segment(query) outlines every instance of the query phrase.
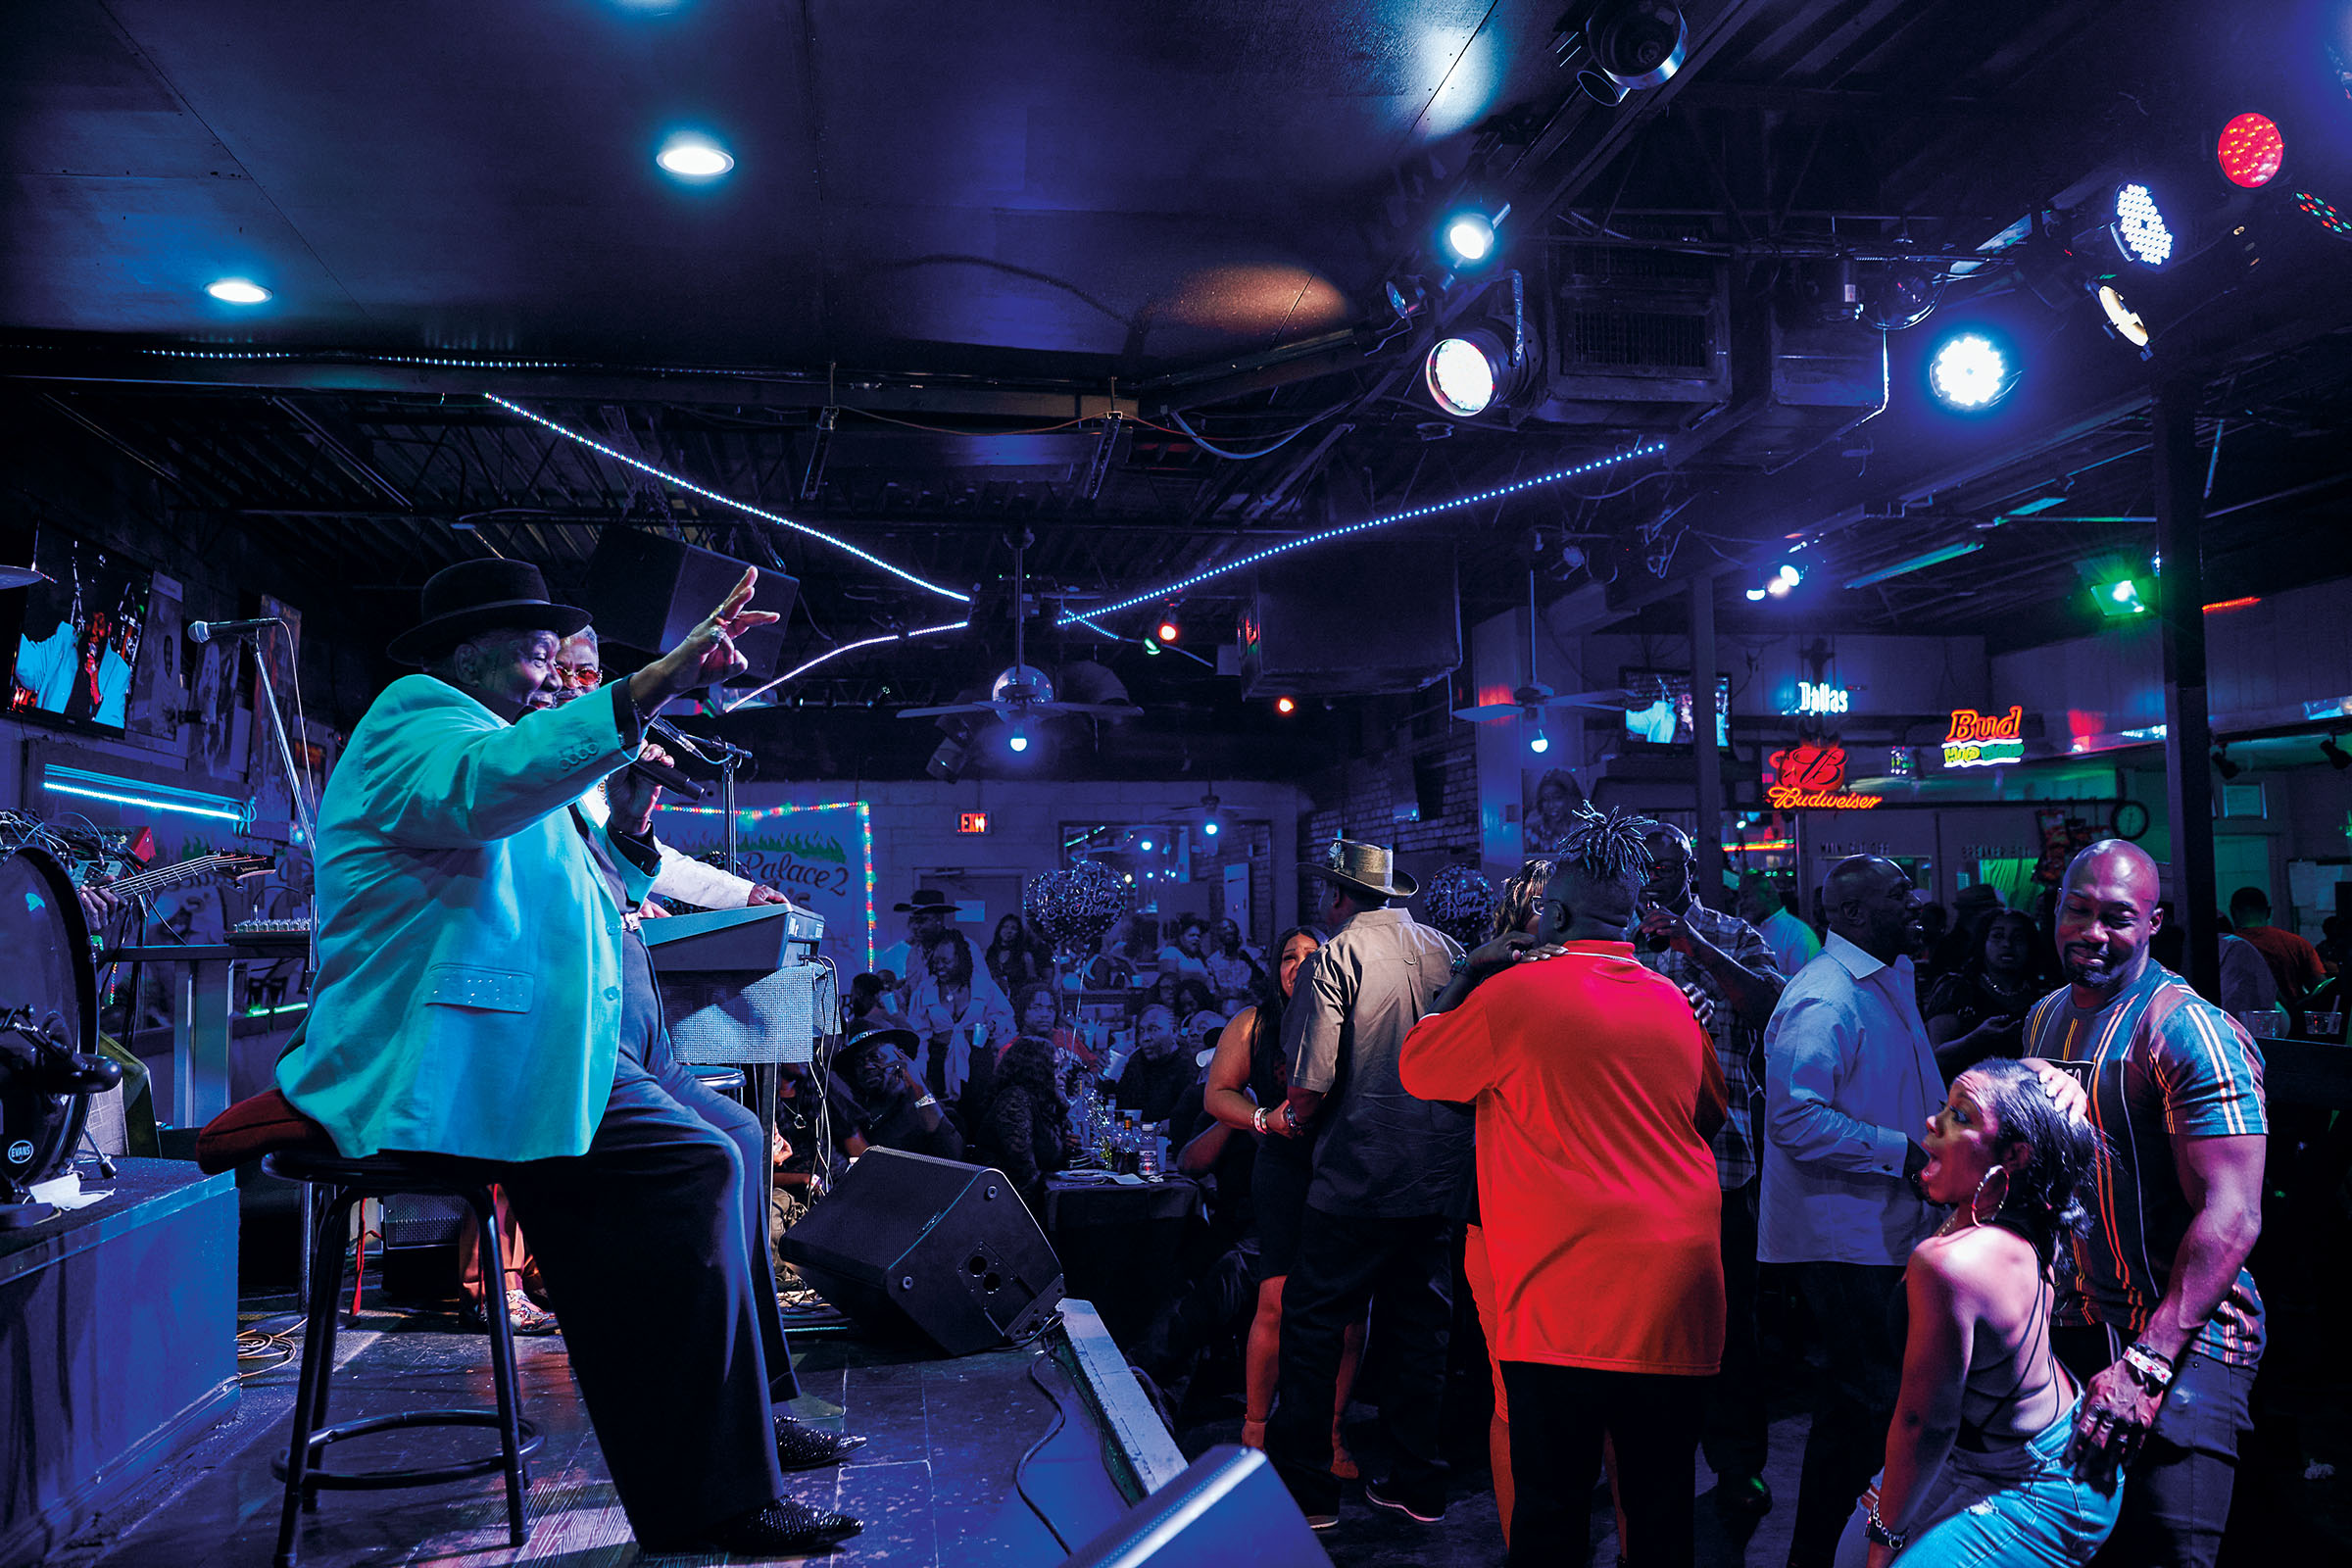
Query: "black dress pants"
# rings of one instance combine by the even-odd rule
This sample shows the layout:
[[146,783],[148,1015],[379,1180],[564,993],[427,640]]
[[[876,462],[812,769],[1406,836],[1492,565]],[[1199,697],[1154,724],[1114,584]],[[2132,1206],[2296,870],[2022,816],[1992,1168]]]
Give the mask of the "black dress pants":
[[1884,1463],[1887,1433],[1899,1393],[1904,1343],[1901,1266],[1828,1262],[1792,1264],[1800,1291],[1826,1352],[1803,1460],[1789,1560],[1793,1568],[1830,1564],[1855,1501]]
[[1510,1469],[1515,1494],[1508,1559],[1513,1568],[1546,1568],[1587,1560],[1593,1491],[1601,1472],[1604,1435],[1614,1442],[1618,1497],[1624,1509],[1627,1557],[1646,1568],[1690,1568],[1694,1554],[1694,1458],[1709,1382],[1708,1378],[1630,1373],[1507,1360],[1500,1365],[1510,1409]]
[[1438,1512],[1445,1506],[1446,1467],[1440,1454],[1442,1414],[1452,1309],[1450,1242],[1455,1224],[1442,1216],[1384,1218],[1335,1215],[1310,1206],[1305,1211],[1298,1256],[1285,1285],[1279,1357],[1278,1401],[1267,1428],[1267,1451],[1304,1513],[1336,1512],[1341,1485],[1331,1474],[1333,1418],[1345,1333],[1372,1309],[1372,1330],[1389,1372],[1380,1399],[1383,1422],[1397,1454],[1385,1490],[1418,1509]]
[[1710,1467],[1725,1481],[1762,1475],[1769,1446],[1769,1427],[1761,1375],[1757,1311],[1758,1184],[1751,1180],[1745,1187],[1722,1193],[1721,1254],[1726,1290],[1726,1335],[1721,1369],[1709,1386],[1701,1443]]
[[[2240,1448],[2251,1428],[2250,1399],[2256,1370],[2222,1363],[2192,1350],[2183,1354],[2152,1430],[2127,1469],[2122,1513],[2116,1529],[2094,1562],[2126,1568],[2212,1568],[2220,1552],[2230,1510]],[[2119,1359],[2130,1338],[2102,1326],[2055,1328],[2051,1344],[2082,1387]]]
[[605,1114],[585,1154],[501,1166],[499,1175],[539,1261],[595,1433],[627,1518],[640,1539],[674,1542],[782,1496],[770,1403],[798,1394],[773,1288],[760,1161],[767,1157],[757,1116],[707,1088],[676,1062],[663,1036],[640,1048],[625,1040]]

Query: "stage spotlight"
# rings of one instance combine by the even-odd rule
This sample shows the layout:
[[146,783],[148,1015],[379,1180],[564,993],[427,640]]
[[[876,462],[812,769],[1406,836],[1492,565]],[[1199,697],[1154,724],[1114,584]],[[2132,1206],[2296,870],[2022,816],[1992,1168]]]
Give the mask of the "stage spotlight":
[[2144,351],[2150,343],[2150,333],[2141,317],[2126,303],[2117,289],[2111,284],[2101,284],[2094,293],[2109,328],[2118,337]]
[[1785,598],[1802,582],[1802,572],[1793,564],[1784,563],[1764,586],[1765,593],[1772,598]]
[[664,172],[678,178],[699,181],[714,179],[728,172],[736,165],[733,156],[705,136],[681,133],[669,139],[657,155],[656,162]]
[[1296,701],[1291,697],[1286,695],[1277,698],[1274,706],[1276,710],[1279,714],[1288,715],[1294,713],[1297,708]]
[[1495,368],[1483,348],[1467,337],[1445,338],[1432,347],[1425,361],[1425,381],[1434,403],[1443,412],[1464,418],[1478,416],[1493,403],[1496,385]]
[[253,305],[267,302],[273,296],[270,290],[244,278],[229,277],[217,280],[207,285],[205,291],[217,300],[237,305]]
[[1745,590],[1745,599],[1751,603],[1762,602],[1768,597],[1767,590],[1761,587]]
[[2347,753],[2341,746],[2336,736],[2330,735],[2321,742],[2320,749],[2323,755],[2336,771],[2342,771],[2352,767],[2352,753]]
[[2223,129],[2217,142],[2216,155],[2224,175],[2235,186],[2250,189],[2261,187],[2278,174],[2283,162],[2283,138],[2277,124],[2263,114],[2248,112],[2233,117]]
[[2108,616],[2119,618],[2144,613],[2147,608],[2135,580],[2128,577],[2094,586],[2094,595],[2103,613]]
[[2307,192],[2297,192],[2294,199],[2297,210],[2317,223],[2327,232],[2340,239],[2352,241],[2352,220],[2343,215],[2323,197]]
[[1964,412],[1980,412],[1999,402],[2014,384],[2016,373],[2006,354],[1987,335],[1970,330],[1947,339],[1934,352],[1929,365],[1929,386],[1932,393],[1947,407]]
[[1171,619],[1163,618],[1157,623],[1156,636],[1161,645],[1174,645],[1180,638],[1180,627]]
[[1671,78],[1687,60],[1688,25],[1680,10],[1668,0],[1606,0],[1578,32],[1566,35],[1556,43],[1562,66],[1584,61],[1577,78],[1580,89],[1600,104],[1616,106],[1632,91],[1652,88]]
[[1441,226],[1439,240],[1442,254],[1449,266],[1458,269],[1479,267],[1494,257],[1496,244],[1496,226],[1508,211],[1507,207],[1493,217],[1475,210],[1463,211],[1448,217]]
[[2108,229],[2118,249],[2126,259],[2153,270],[2160,270],[2171,261],[2177,244],[2149,186],[2139,182],[2124,182],[2115,191]]
[[2213,766],[2225,780],[2234,779],[2242,770],[2241,765],[2229,759],[2228,752],[2228,743],[2224,743],[2212,753]]

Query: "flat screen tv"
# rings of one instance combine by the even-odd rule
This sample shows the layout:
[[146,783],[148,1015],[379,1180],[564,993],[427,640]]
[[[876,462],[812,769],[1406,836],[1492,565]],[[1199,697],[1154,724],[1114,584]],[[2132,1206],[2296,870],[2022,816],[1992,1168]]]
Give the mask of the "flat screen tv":
[[[1625,689],[1648,701],[1626,711],[1625,724],[1628,741],[1644,744],[1689,746],[1694,738],[1690,677],[1688,671],[1641,667],[1623,667],[1620,683]],[[1716,744],[1724,750],[1730,747],[1729,710],[1731,683],[1729,674],[1716,675]]]
[[13,664],[9,706],[11,717],[46,719],[106,734],[121,735],[147,618],[152,569],[42,522],[33,531],[32,566],[47,578],[26,588]]

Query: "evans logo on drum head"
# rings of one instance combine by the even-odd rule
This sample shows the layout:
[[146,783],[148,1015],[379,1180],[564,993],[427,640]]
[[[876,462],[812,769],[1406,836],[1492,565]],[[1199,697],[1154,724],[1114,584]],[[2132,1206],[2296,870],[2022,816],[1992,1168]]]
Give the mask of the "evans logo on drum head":
[[25,1140],[18,1140],[8,1146],[6,1156],[9,1163],[21,1165],[30,1160],[33,1156],[35,1151],[32,1142]]

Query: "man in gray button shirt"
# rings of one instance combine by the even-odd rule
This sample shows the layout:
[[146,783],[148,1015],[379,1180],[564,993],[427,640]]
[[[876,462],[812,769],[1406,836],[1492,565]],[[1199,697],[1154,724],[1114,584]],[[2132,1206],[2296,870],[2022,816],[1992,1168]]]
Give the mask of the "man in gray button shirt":
[[1340,1488],[1331,1473],[1333,1409],[1344,1333],[1374,1307],[1393,1374],[1381,1410],[1398,1457],[1389,1479],[1365,1484],[1366,1499],[1429,1524],[1443,1518],[1446,1471],[1438,1450],[1451,1307],[1450,1239],[1467,1206],[1475,1116],[1468,1107],[1419,1101],[1400,1086],[1396,1063],[1401,1041],[1449,979],[1462,950],[1390,902],[1417,891],[1381,847],[1336,840],[1323,864],[1307,868],[1330,884],[1322,919],[1336,933],[1300,972],[1284,1026],[1290,1087],[1284,1116],[1268,1118],[1276,1132],[1314,1123],[1318,1131],[1299,1254],[1285,1288],[1277,1405],[1267,1429],[1267,1448],[1311,1525],[1336,1524]]
[[1766,1143],[1762,1173],[1759,1256],[1764,1263],[1790,1263],[1828,1355],[1804,1455],[1789,1562],[1792,1568],[1829,1564],[1853,1504],[1880,1462],[1899,1385],[1903,1341],[1893,1313],[1910,1250],[1935,1228],[1935,1215],[1908,1179],[1927,1159],[1913,1136],[1942,1102],[1944,1087],[1917,1006],[1912,957],[1924,935],[1910,878],[1889,859],[1855,856],[1833,868],[1823,890],[1832,933],[1824,950],[1786,986],[1764,1037]]

